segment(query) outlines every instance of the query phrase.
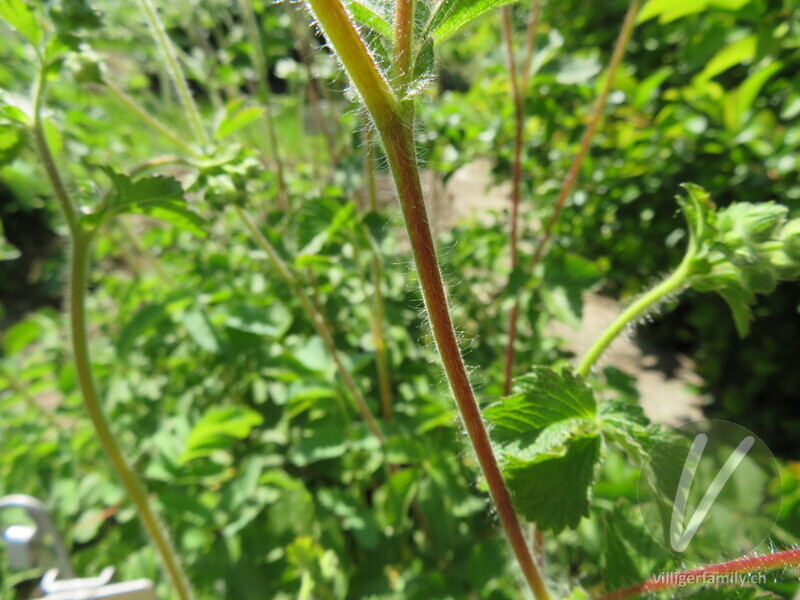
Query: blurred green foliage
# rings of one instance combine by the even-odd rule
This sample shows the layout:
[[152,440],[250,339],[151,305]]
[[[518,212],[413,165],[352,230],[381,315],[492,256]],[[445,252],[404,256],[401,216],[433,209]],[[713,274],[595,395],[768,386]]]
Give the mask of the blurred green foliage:
[[[53,0],[37,8],[54,42],[45,130],[73,194],[88,213],[117,206],[155,169],[179,182],[190,208],[205,217],[205,238],[137,214],[104,224],[94,252],[89,309],[94,363],[108,415],[123,446],[155,498],[201,598],[520,598],[519,577],[498,528],[439,371],[394,205],[366,209],[363,119],[332,56],[309,34],[296,6],[254,2],[292,210],[280,210],[274,202],[278,185],[262,110],[251,94],[255,76],[245,24],[228,0],[184,0],[158,3],[214,142],[189,160],[180,145],[145,125],[103,81],[112,82],[187,141],[192,136],[137,5],[107,1]],[[776,201],[797,210],[797,147],[800,142],[800,11],[791,0],[696,2],[692,10],[676,15],[678,4],[650,0],[614,87],[607,115],[557,232],[557,244],[535,272],[510,271],[503,214],[458,226],[440,236],[441,257],[468,363],[481,373],[478,392],[484,404],[500,396],[506,314],[517,301],[524,317],[518,336],[520,365],[558,364],[568,357],[544,328],[552,319],[579,324],[584,293],[597,289],[624,296],[637,292],[680,259],[688,235],[673,200],[679,183],[695,180],[720,203]],[[159,581],[159,597],[170,597],[155,557],[85,418],[64,328],[64,228],[24,125],[35,62],[31,46],[5,28],[0,39],[0,206],[0,298],[4,325],[0,369],[0,493],[30,493],[46,501],[66,536],[79,572],[90,576],[113,564],[124,578],[148,577]],[[627,3],[567,1],[544,7],[526,112],[524,238],[533,239],[560,187],[589,112]],[[689,299],[655,331],[661,342],[692,353],[721,414],[744,422],[791,459],[799,423],[780,410],[798,388],[790,351],[799,300],[793,283],[756,305],[753,332],[741,343],[718,298]],[[513,130],[508,78],[496,16],[487,15],[442,50],[437,88],[421,103],[420,154],[446,180],[460,165],[489,156],[498,181],[509,177]],[[598,473],[590,514],[548,544],[551,580],[612,588],[676,563],[655,553],[635,568],[612,563],[623,540],[642,528],[628,503],[636,501],[636,472],[618,451],[610,451]],[[226,207],[243,203],[258,214],[265,234],[310,288],[333,329],[334,339],[370,406],[378,413],[379,393],[369,306],[379,285],[386,304],[385,332],[394,396],[394,420],[382,424],[388,441],[381,447],[358,418],[329,355],[295,298]],[[792,543],[800,533],[796,468],[788,466],[778,542]],[[635,382],[609,368],[597,393],[635,403]],[[0,549],[0,598],[12,598],[20,576],[8,571]],[[370,273],[375,248],[384,273],[377,283]],[[335,135],[337,156],[331,156],[322,127]],[[521,29],[528,6],[515,6]],[[309,85],[322,97],[320,106],[311,103]],[[135,182],[119,174],[140,170]]]

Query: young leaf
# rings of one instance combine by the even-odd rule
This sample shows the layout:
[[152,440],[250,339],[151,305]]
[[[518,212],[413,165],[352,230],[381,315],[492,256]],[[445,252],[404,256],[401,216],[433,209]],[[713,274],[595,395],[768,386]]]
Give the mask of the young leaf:
[[349,11],[356,23],[374,31],[380,35],[390,40],[393,39],[393,28],[390,22],[391,15],[386,13],[380,6],[376,6],[371,2],[364,0],[352,0],[348,5]]
[[491,10],[516,1],[517,0],[441,0],[423,32],[423,37],[434,36],[438,43],[449,37],[466,25]]
[[502,469],[516,506],[520,513],[543,529],[559,532],[566,527],[575,527],[588,512],[590,491],[599,459],[602,442],[596,421],[598,407],[592,391],[580,377],[565,368],[560,374],[550,368],[540,367],[516,381],[523,391],[484,411],[492,426],[491,434],[503,453]]
[[41,26],[33,9],[28,3],[23,0],[0,0],[0,16],[14,29],[36,47],[40,44],[43,38],[43,32]]
[[714,225],[715,219],[714,206],[709,193],[695,184],[687,183],[682,186],[687,192],[688,198],[675,196],[680,206],[688,225],[692,247],[689,251],[697,251],[714,233]]

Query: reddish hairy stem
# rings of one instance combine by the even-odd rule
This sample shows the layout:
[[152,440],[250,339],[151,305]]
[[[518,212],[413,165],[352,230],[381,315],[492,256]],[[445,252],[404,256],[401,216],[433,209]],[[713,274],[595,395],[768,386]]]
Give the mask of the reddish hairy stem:
[[549,595],[529,549],[492,448],[463,360],[453,326],[423,196],[415,154],[411,124],[399,119],[382,130],[381,135],[396,185],[426,307],[434,337],[447,376],[466,429],[486,480],[499,517],[527,581],[537,598],[547,600]]
[[451,319],[421,186],[413,136],[413,104],[400,105],[378,68],[340,0],[309,0],[312,10],[366,105],[379,131],[393,175],[417,269],[423,297],[433,333],[446,374],[502,524],[528,583],[538,600],[549,600],[549,594],[534,562],[495,457],[461,354]]
[[521,76],[521,83],[520,87],[527,93],[527,86],[530,75],[530,71],[534,54],[536,49],[535,40],[536,31],[539,21],[541,9],[541,0],[533,0],[530,19],[528,26],[526,42],[526,49]]
[[562,212],[568,196],[574,185],[598,124],[602,116],[605,105],[613,83],[614,76],[620,64],[634,27],[636,15],[642,0],[633,0],[628,10],[607,71],[604,85],[588,124],[582,136],[578,152],[573,160],[549,219],[546,224],[532,258],[531,269],[535,268],[543,256],[545,247],[552,236],[554,227]]
[[642,583],[627,587],[600,596],[594,600],[621,600],[635,597],[668,589],[690,585],[707,583],[704,578],[710,576],[732,575],[743,573],[747,574],[800,565],[800,549],[786,551],[727,562],[669,574],[669,578],[663,581],[652,579]]

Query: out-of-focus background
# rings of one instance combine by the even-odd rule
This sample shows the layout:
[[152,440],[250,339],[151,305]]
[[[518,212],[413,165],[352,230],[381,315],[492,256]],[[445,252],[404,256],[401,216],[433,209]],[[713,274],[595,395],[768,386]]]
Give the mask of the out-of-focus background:
[[[93,359],[107,412],[121,443],[152,491],[201,598],[293,598],[312,588],[314,598],[518,598],[515,572],[461,431],[426,328],[390,179],[343,74],[301,4],[253,1],[257,39],[232,0],[155,0],[212,140],[206,157],[187,160],[182,146],[146,123],[136,111],[144,110],[188,141],[193,135],[137,2],[51,0],[36,7],[50,34],[63,36],[71,48],[51,68],[44,129],[73,196],[90,210],[110,186],[105,166],[127,173],[145,165],[182,182],[190,205],[206,220],[204,238],[143,216],[129,216],[103,228],[93,252],[88,308]],[[515,114],[498,12],[489,14],[440,47],[433,81],[418,103],[418,144],[434,226],[465,354],[484,403],[501,395],[508,311],[521,301],[516,370],[572,360],[628,302],[679,263],[688,237],[674,198],[685,181],[706,187],[716,203],[777,201],[800,215],[800,8],[794,0],[651,0],[645,3],[580,178],[555,231],[553,247],[532,278],[503,293],[510,271],[507,238]],[[88,576],[114,564],[123,576],[160,579],[158,564],[84,414],[68,343],[64,290],[68,269],[65,227],[28,135],[6,107],[25,107],[33,80],[35,55],[25,40],[0,23],[0,494],[27,492],[47,502],[68,542],[77,570]],[[716,295],[687,292],[677,304],[668,302],[615,345],[597,368],[611,393],[640,400],[652,419],[669,424],[706,416],[736,421],[756,433],[780,459],[784,486],[776,536],[790,544],[800,533],[800,425],[797,341],[800,330],[800,286],[793,282],[758,300],[750,335],[740,340],[726,304]],[[524,113],[521,254],[525,263],[549,214],[593,107],[628,5],[625,1],[543,1]],[[328,353],[289,287],[279,279],[226,206],[242,202],[256,212],[287,262],[303,277],[332,326],[336,343],[374,413],[381,410],[374,334],[372,254],[349,221],[368,224],[378,245],[393,412],[386,445],[380,448],[358,417]],[[590,586],[601,574],[602,531],[587,524],[561,542],[567,575]],[[611,459],[596,493],[602,501],[636,496],[636,470]],[[23,598],[18,584],[36,574],[8,571],[0,547],[0,598]],[[527,0],[514,6],[514,22],[521,49],[531,8]],[[274,122],[277,145],[272,144],[264,105]],[[775,592],[788,597],[794,588],[776,586]]]

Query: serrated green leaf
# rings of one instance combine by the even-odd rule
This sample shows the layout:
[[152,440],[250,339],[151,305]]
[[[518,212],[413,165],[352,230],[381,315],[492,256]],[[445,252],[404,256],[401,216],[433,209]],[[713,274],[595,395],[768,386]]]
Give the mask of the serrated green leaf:
[[512,3],[517,0],[441,0],[424,30],[423,37],[433,36],[438,43],[449,37],[468,24],[484,14],[496,8]]
[[390,40],[393,39],[393,28],[385,12],[380,6],[364,0],[352,0],[348,5],[349,11],[356,23],[374,31],[380,35]]
[[206,225],[205,219],[193,211],[186,207],[185,202],[172,202],[165,201],[161,202],[152,202],[145,204],[131,204],[127,212],[146,215],[170,224],[199,238],[203,238],[207,236]]
[[263,423],[263,417],[254,411],[243,407],[230,407],[220,408],[216,407],[208,410],[192,429],[187,439],[184,451],[179,461],[182,465],[191,460],[207,456],[216,450],[230,448],[236,440],[242,440],[249,436],[253,428]]
[[523,392],[485,410],[493,440],[499,444],[503,460],[502,469],[519,511],[539,527],[557,532],[568,526],[573,528],[588,511],[588,500],[596,466],[599,461],[600,438],[596,420],[597,406],[593,393],[580,376],[565,368],[559,373],[547,367],[539,367],[515,381]]
[[606,589],[610,591],[643,581],[661,568],[667,563],[669,556],[655,539],[645,525],[641,512],[638,508],[623,500],[615,505],[604,517],[604,577]]
[[183,189],[179,182],[174,178],[162,176],[150,176],[135,181],[126,175],[119,173],[108,167],[102,168],[110,179],[115,190],[108,199],[111,210],[121,210],[131,204],[166,201],[179,201],[183,199]]
[[508,458],[503,471],[516,508],[526,519],[535,523],[540,529],[557,533],[568,527],[575,528],[582,518],[589,515],[590,493],[595,477],[595,471],[600,459],[601,439],[598,435],[589,435],[572,439],[566,444],[548,453],[544,453],[531,460],[522,460],[514,457]]
[[23,0],[0,0],[0,16],[14,29],[36,47],[43,41],[43,31],[34,10],[28,3]]
[[129,213],[144,214],[174,225],[199,237],[205,237],[205,219],[187,207],[184,198],[184,192],[180,182],[171,177],[159,176],[150,176],[135,180],[108,167],[103,167],[104,171],[112,182],[113,189],[99,210],[94,214],[87,217],[89,223],[97,225],[117,215]]
[[485,412],[485,416],[492,426],[492,438],[499,442],[506,443],[524,436],[532,442],[538,434],[547,427],[559,422],[576,419],[593,420],[597,414],[597,405],[592,391],[580,376],[565,368],[559,374],[548,367],[537,367],[530,373],[517,379],[515,383],[522,389],[521,393],[505,399],[499,404],[488,408]]

